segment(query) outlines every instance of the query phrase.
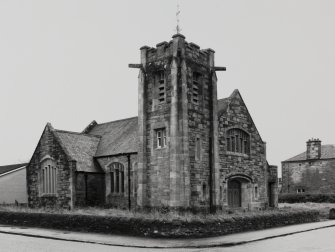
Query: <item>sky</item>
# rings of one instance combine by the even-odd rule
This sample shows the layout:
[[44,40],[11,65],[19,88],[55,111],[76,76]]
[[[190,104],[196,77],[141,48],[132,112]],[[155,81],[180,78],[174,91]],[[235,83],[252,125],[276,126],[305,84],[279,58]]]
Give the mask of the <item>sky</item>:
[[202,48],[211,48],[215,50],[215,65],[228,67],[226,72],[218,72],[218,98],[228,97],[235,89],[239,89],[263,140],[267,142],[267,158],[270,164],[281,166],[280,162],[306,150],[306,141],[312,137],[321,139],[323,144],[335,144],[334,124],[335,45],[334,22],[335,0],[214,0],[201,1],[193,0],[143,0],[139,1],[85,0],[0,0],[0,165],[29,161],[47,122],[51,123],[54,128],[81,132],[93,119],[99,123],[137,116],[137,83],[138,69],[128,69],[128,63],[140,63],[140,46],[146,45],[154,47],[157,43],[170,40],[175,31],[177,3],[180,5],[180,26],[187,41],[196,43]]

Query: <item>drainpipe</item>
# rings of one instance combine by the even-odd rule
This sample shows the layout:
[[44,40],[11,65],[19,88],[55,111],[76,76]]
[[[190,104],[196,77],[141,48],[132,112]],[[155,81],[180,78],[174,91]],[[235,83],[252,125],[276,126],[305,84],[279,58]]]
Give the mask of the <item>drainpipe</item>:
[[84,174],[85,186],[85,203],[87,206],[88,201],[87,203],[88,199],[88,177],[87,173]]
[[130,171],[131,170],[130,167],[131,164],[130,159],[130,154],[127,155],[128,163],[128,208],[130,211],[131,207],[131,191],[130,193],[131,188],[131,184]]
[[215,211],[213,207],[213,194],[212,196],[213,191],[212,187],[213,187],[212,168],[212,137],[209,137],[209,193],[210,213],[213,213]]

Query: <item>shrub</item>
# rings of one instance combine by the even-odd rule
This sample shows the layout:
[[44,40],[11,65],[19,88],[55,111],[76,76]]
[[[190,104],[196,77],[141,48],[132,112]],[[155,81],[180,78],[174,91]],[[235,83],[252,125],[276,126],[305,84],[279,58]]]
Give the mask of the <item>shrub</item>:
[[304,193],[298,194],[292,193],[288,193],[286,194],[280,194],[279,197],[279,203],[303,203],[307,202],[324,203],[335,203],[335,194],[314,194]]
[[138,213],[113,209],[107,210],[95,209],[91,208],[85,209],[78,209],[73,211],[44,209],[33,209],[0,207],[0,224],[47,228],[87,232],[92,232],[108,234],[123,234],[139,236],[164,237],[177,238],[214,236],[281,226],[301,223],[314,222],[319,220],[319,212],[314,210],[288,209],[277,209],[264,211],[236,212],[228,214],[223,211],[213,215],[209,214],[194,215],[190,213],[185,213],[179,214],[175,212],[162,213],[156,210],[149,213]]

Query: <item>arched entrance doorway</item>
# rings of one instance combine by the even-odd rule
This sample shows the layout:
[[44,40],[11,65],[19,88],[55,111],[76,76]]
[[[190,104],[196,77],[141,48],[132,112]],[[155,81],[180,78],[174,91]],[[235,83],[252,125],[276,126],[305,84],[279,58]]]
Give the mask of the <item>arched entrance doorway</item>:
[[228,206],[233,208],[236,207],[241,207],[241,183],[240,181],[236,179],[233,179],[228,181]]

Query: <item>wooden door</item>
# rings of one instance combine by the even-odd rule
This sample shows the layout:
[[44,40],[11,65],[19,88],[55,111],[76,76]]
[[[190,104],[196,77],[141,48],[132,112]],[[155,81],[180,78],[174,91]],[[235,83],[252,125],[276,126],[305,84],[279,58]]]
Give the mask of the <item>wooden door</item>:
[[239,181],[235,180],[232,180],[228,182],[228,206],[231,207],[241,207],[241,184]]

